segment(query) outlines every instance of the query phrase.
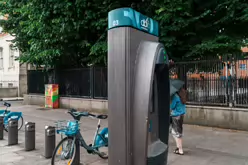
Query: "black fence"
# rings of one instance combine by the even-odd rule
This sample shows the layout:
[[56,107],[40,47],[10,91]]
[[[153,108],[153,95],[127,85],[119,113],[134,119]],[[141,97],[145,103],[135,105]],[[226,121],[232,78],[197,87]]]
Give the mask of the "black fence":
[[185,82],[185,86],[188,92],[188,104],[203,105],[210,105],[229,106],[244,107],[248,107],[248,59],[238,59],[232,58],[229,60],[224,61],[219,59],[209,60],[203,60],[188,62],[184,62],[176,63],[175,67],[170,70],[170,74],[171,78],[181,79]]
[[59,96],[73,97],[92,98],[107,99],[107,68],[83,68],[81,69],[77,69],[63,70],[57,71],[51,70],[46,72],[41,70],[28,70],[28,93],[33,94],[45,94],[45,84],[54,83],[59,84]]
[[[188,104],[203,105],[233,106],[242,107],[248,107],[248,59],[236,59],[232,58],[231,60],[225,62],[219,59],[191,61],[192,62],[184,62],[176,63],[175,67],[170,70],[170,77],[183,80],[188,92]],[[95,68],[71,69],[72,70],[51,71],[47,72],[34,70],[28,71],[28,93],[44,94],[44,84],[53,83],[59,84],[59,90],[60,96],[75,97],[94,98],[107,99],[107,68]]]

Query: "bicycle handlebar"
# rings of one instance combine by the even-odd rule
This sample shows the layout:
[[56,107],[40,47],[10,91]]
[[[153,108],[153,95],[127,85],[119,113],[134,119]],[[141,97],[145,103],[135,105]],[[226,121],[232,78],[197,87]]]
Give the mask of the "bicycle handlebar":
[[[11,103],[5,102],[2,104],[7,107],[11,107]],[[0,101],[5,101],[2,99],[0,99]]]
[[69,113],[74,119],[79,121],[81,117],[85,117],[89,116],[89,113],[87,112],[78,112],[78,111],[74,109],[70,109],[67,113]]
[[81,117],[88,117],[88,116],[100,119],[107,119],[108,116],[106,115],[98,115],[92,114],[88,112],[79,112],[76,110],[74,109],[72,109],[67,112],[76,120],[80,120]]

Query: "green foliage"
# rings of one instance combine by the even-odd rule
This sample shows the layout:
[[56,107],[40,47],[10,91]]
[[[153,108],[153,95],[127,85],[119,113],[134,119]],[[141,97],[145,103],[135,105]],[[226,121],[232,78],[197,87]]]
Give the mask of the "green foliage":
[[211,56],[219,54],[234,53],[240,53],[241,46],[245,45],[244,39],[247,39],[248,31],[244,28],[248,26],[248,3],[243,0],[216,0],[218,1],[211,0],[207,1],[203,0],[170,0],[160,1],[158,0],[153,3],[157,8],[155,18],[160,22],[161,32],[161,36],[160,40],[164,43],[171,55],[176,59],[183,59],[181,58],[189,59],[206,56]]
[[22,52],[21,61],[40,65],[63,67],[80,67],[96,63],[106,63],[106,55],[107,49],[106,45],[107,19],[107,12],[118,6],[118,4],[109,0],[102,1],[98,0],[89,1],[81,0],[37,0],[25,1],[5,0],[0,2],[0,10],[2,15],[8,14],[9,16],[7,21],[1,21],[0,25],[4,27],[5,31],[15,36],[16,37],[14,41],[16,45]]
[[138,0],[134,3],[134,1],[100,0],[94,0],[90,1],[82,0],[25,0],[21,1],[11,0],[0,0],[0,15],[4,15],[8,14],[8,20],[0,20],[0,26],[3,26],[5,31],[15,36],[14,44],[21,50],[22,54],[20,61],[50,67],[80,67],[88,65],[106,65],[107,59],[107,13],[111,10],[120,7],[132,6],[137,10],[159,21],[160,25],[160,41],[165,44],[170,56],[176,59],[193,58],[211,55],[240,52],[240,47],[247,42],[243,42],[247,39],[248,11],[248,3],[243,0],[211,0],[207,1],[199,0],[154,0],[142,2]]

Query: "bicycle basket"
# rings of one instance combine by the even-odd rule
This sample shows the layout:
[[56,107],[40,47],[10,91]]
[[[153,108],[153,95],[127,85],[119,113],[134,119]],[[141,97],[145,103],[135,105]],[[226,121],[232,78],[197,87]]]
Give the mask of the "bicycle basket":
[[68,136],[70,136],[74,135],[78,132],[79,128],[79,126],[80,126],[78,121],[74,120],[73,121],[69,120],[63,120],[55,122],[55,125],[57,134],[64,134]]

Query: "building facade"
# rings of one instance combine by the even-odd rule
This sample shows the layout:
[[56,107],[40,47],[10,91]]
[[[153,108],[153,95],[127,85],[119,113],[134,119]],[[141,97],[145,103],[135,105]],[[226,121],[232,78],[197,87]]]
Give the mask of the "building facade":
[[0,32],[0,88],[11,87],[18,87],[19,85],[19,62],[20,61],[16,60],[19,56],[19,51],[13,45],[11,41],[12,39],[13,41],[14,37],[8,34]]

